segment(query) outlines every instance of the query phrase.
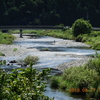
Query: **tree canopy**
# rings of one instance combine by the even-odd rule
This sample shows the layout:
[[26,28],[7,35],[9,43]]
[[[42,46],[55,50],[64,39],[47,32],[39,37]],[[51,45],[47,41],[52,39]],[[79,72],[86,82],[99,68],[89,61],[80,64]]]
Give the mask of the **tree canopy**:
[[90,21],[85,20],[81,18],[82,19],[78,19],[74,22],[72,26],[73,34],[75,36],[77,36],[81,34],[87,34],[91,33],[92,29],[92,25],[88,22]]
[[76,19],[83,18],[86,20],[90,20],[91,24],[94,26],[100,26],[100,22],[99,24],[100,18],[100,0],[0,0],[0,5],[1,3],[0,10],[0,23],[1,27],[3,25],[57,25],[62,23],[63,24],[69,26],[73,25],[72,24]]

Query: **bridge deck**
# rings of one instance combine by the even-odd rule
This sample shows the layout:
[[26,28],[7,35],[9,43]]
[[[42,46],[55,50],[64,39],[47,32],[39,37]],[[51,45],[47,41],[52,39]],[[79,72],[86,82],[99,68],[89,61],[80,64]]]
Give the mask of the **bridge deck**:
[[0,26],[0,30],[16,30],[23,29],[21,30],[25,29],[23,30],[28,29],[63,29],[65,27],[59,26],[40,26],[36,25],[38,26]]

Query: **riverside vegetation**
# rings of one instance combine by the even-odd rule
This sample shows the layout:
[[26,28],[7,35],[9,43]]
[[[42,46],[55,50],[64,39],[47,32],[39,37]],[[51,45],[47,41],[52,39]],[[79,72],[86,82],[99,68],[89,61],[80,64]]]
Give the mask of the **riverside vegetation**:
[[13,35],[6,33],[4,33],[0,32],[0,44],[12,44],[15,38]]
[[78,66],[72,67],[70,68],[65,70],[63,74],[60,76],[53,76],[51,79],[51,87],[56,88],[62,89],[67,92],[71,94],[82,95],[83,95],[90,98],[95,98],[92,100],[99,100],[100,98],[100,55],[96,55],[95,58],[96,59],[93,59],[89,60],[87,64],[83,66],[77,67]]
[[[94,59],[89,60],[87,64],[83,66],[77,67],[78,66],[72,67],[70,68],[65,70],[63,74],[60,76],[53,76],[51,79],[51,87],[55,88],[59,88],[65,90],[65,91],[71,93],[69,94],[84,95],[87,97],[92,98],[96,100],[99,100],[100,98],[100,55],[96,53],[96,56],[95,54]],[[75,21],[72,26],[72,30],[62,30],[62,35],[65,36],[63,35],[67,34],[66,37],[68,39],[74,39],[74,40],[87,43],[91,45],[91,48],[98,49],[100,49],[99,41],[100,37],[100,32],[92,31],[92,25],[88,22],[90,21],[86,21],[83,19],[79,19]],[[45,32],[44,30],[44,34],[52,36],[50,35],[53,35],[55,37],[62,37],[61,34],[57,33],[53,32],[55,33],[48,31],[50,32],[46,33]],[[68,31],[68,35],[67,33]]]
[[29,68],[23,69],[16,69],[9,73],[10,72],[6,72],[1,69],[0,70],[0,99],[3,100],[53,100],[46,96],[44,96],[43,92],[47,90],[45,90],[46,84],[45,78],[47,77],[49,72],[50,72],[50,69],[41,70],[43,71],[41,72],[37,71],[37,70],[32,68],[33,63],[31,63]]

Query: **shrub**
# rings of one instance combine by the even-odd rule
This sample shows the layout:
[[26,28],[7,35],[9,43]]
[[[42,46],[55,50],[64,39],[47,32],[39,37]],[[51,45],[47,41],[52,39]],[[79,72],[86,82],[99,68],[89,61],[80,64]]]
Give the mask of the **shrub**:
[[0,56],[5,56],[5,54],[1,53],[0,52]]
[[24,60],[25,63],[28,64],[32,63],[33,62],[35,63],[40,59],[36,56],[32,56],[28,55]]
[[87,21],[81,18],[81,19],[76,20],[73,24],[72,26],[73,34],[75,37],[79,35],[80,34],[86,34],[89,33],[87,34],[91,33],[92,29],[92,25],[88,22],[90,21]]
[[12,44],[14,39],[16,38],[12,35],[4,33],[0,33],[0,44]]
[[99,76],[100,76],[100,54],[96,54],[94,57],[96,58],[94,59],[89,60],[87,64],[86,63],[86,68],[91,69],[93,69],[97,71]]
[[54,89],[58,88],[59,84],[58,79],[58,77],[53,76],[51,79],[51,88],[56,88]]
[[15,48],[14,47],[13,51],[17,51],[19,49]]
[[34,64],[30,64],[30,67],[25,69],[16,69],[14,70],[10,73],[4,72],[4,71],[0,69],[0,100],[53,100],[52,98],[50,99],[49,97],[45,96],[43,92],[46,91],[45,89],[47,82],[43,79],[46,79],[43,77],[47,76],[50,70],[49,69],[45,69],[40,72],[35,69],[32,68],[32,65]]
[[52,87],[56,86],[57,87],[63,89],[68,92],[72,94],[79,94],[86,95],[87,92],[93,88],[97,88],[95,87],[93,87],[97,80],[96,77],[99,77],[97,72],[95,71],[97,70],[94,70],[86,68],[84,66],[82,67],[72,67],[68,69],[66,69],[64,73],[59,77],[60,76],[56,76],[50,79],[54,81],[51,81],[51,83]]

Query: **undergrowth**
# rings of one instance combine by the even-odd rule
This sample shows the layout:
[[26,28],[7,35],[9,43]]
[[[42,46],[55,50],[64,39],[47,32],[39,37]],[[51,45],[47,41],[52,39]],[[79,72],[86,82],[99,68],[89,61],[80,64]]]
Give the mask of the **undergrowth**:
[[96,59],[93,59],[89,60],[87,64],[83,66],[77,67],[73,67],[66,69],[64,73],[60,76],[53,76],[51,79],[51,87],[53,87],[54,89],[54,87],[62,89],[67,92],[71,94],[84,95],[87,97],[94,98],[97,100],[97,99],[99,100],[100,98],[100,55],[96,55],[95,58]]
[[46,88],[46,84],[47,84],[45,80],[44,80],[47,75],[49,74],[50,70],[51,69],[46,69],[40,72],[33,68],[32,67],[33,64],[31,63],[29,68],[23,69],[16,69],[9,73],[6,72],[1,69],[0,70],[0,99],[3,100],[54,100],[52,99],[51,99],[43,94],[44,91],[46,91],[45,88]]
[[14,36],[8,33],[4,33],[0,32],[0,44],[12,44],[15,38]]

